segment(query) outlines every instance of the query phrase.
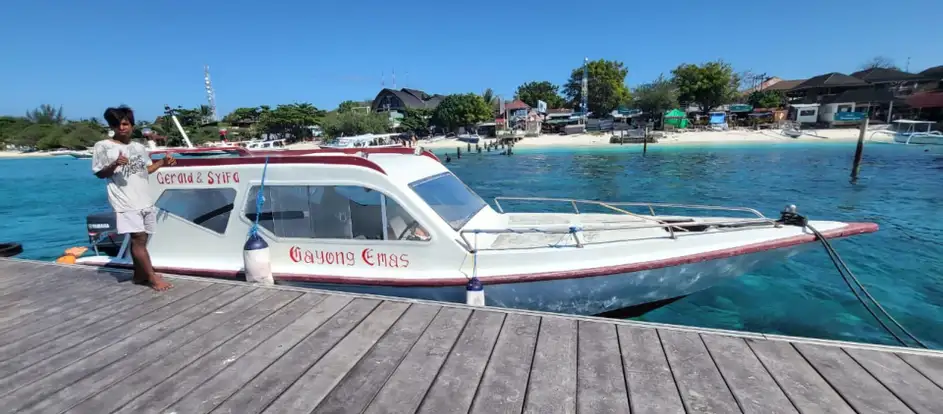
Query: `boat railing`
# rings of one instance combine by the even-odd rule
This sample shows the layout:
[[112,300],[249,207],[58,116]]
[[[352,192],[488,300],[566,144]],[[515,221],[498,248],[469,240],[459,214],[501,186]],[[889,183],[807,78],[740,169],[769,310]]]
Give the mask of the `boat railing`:
[[[587,223],[577,226],[561,224],[552,224],[537,226],[515,226],[504,228],[486,228],[464,229],[458,233],[470,251],[478,250],[477,243],[468,239],[467,234],[522,234],[533,233],[571,235],[577,248],[588,243],[580,239],[579,234],[586,231],[611,231],[662,228],[666,230],[665,238],[677,239],[677,233],[687,233],[691,231],[685,227],[692,225],[702,226],[706,225],[714,227],[722,231],[734,231],[758,225],[777,225],[776,220],[767,217],[755,209],[744,207],[731,207],[703,205],[638,202],[606,202],[576,199],[535,197],[495,197],[495,204],[499,213],[505,213],[500,201],[528,201],[570,203],[575,214],[580,214],[579,205],[584,204],[599,206],[643,220],[649,224],[629,223],[621,221]],[[671,209],[723,211],[751,214],[756,217],[742,218],[732,218],[728,221],[694,222],[672,222],[656,216],[656,209]],[[638,214],[619,207],[646,207],[651,215]],[[632,238],[606,241],[605,243],[633,240]],[[499,250],[497,249],[479,249],[483,250]]]
[[[649,220],[658,220],[652,216],[656,216],[655,209],[674,209],[697,210],[724,211],[746,213],[752,214],[758,218],[767,219],[764,215],[755,209],[744,207],[732,207],[704,205],[662,203],[638,202],[606,202],[590,200],[563,198],[529,197],[508,197],[503,196],[494,198],[495,204],[500,213],[505,213],[500,201],[528,201],[532,202],[536,201],[566,203],[570,204],[576,214],[581,214],[578,205],[582,204],[595,205],[611,210]],[[643,207],[648,209],[650,216],[633,213],[618,207]]]
[[[504,228],[482,228],[464,229],[458,232],[470,252],[489,250],[510,250],[510,248],[478,248],[476,239],[469,240],[467,235],[488,234],[494,235],[509,234],[537,234],[570,235],[576,247],[582,247],[588,244],[609,243],[635,240],[638,237],[630,237],[593,243],[580,239],[580,233],[591,231],[596,232],[663,228],[667,231],[664,238],[678,239],[677,232],[692,234],[683,226],[690,225],[703,226],[707,225],[715,228],[722,232],[730,232],[753,228],[758,225],[777,226],[781,225],[774,219],[764,217],[759,218],[733,219],[729,221],[697,222],[684,222],[686,223],[654,221],[648,224],[618,222],[615,226],[613,222],[605,223],[587,223],[580,225],[558,224],[551,224],[539,226],[515,226]],[[652,238],[650,235],[642,238]]]

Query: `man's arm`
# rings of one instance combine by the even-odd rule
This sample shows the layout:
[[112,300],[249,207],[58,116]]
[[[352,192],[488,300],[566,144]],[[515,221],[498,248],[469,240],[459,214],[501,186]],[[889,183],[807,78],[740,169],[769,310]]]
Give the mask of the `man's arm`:
[[147,161],[147,168],[148,174],[152,174],[159,169],[165,166],[173,166],[176,164],[176,160],[171,153],[167,153],[165,156],[156,162],[152,162],[148,156]]
[[119,165],[116,159],[116,161],[105,167],[95,172],[94,175],[101,179],[108,178],[112,176]]
[[165,163],[165,159],[163,158],[159,160],[151,163],[146,167],[147,169],[148,174],[152,174],[162,167],[163,167]]

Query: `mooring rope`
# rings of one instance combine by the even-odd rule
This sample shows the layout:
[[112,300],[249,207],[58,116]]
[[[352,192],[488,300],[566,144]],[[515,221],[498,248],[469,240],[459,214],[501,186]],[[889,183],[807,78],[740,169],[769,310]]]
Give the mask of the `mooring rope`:
[[809,229],[822,244],[837,270],[851,291],[862,305],[888,333],[904,346],[910,346],[907,342],[891,329],[866,302],[853,286],[857,286],[878,310],[885,317],[902,332],[921,347],[929,349],[927,345],[915,336],[886,311],[880,303],[871,295],[838,254],[824,235],[808,223],[808,219],[795,213],[786,211],[782,213],[782,224],[795,225]]
[[267,169],[270,157],[266,156],[259,190],[257,194],[256,207],[256,213],[254,222],[249,232],[249,237],[254,236],[258,234],[258,227],[265,199],[264,194],[264,188],[266,179]]

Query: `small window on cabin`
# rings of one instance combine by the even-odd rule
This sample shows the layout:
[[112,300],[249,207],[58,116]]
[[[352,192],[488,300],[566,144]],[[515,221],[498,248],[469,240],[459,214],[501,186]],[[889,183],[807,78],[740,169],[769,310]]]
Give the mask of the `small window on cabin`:
[[236,195],[236,190],[229,188],[217,188],[213,189],[170,189],[163,192],[154,205],[170,214],[220,234],[225,234]]
[[[429,240],[428,232],[396,203],[377,191],[359,186],[266,186],[264,192],[265,199],[258,224],[278,237],[325,239],[401,240]],[[255,220],[258,186],[251,188],[245,211],[248,220]],[[387,208],[387,226],[384,230],[383,207],[384,202]]]
[[815,110],[809,109],[805,109],[807,110],[801,110],[799,114],[801,116],[814,116],[815,114]]

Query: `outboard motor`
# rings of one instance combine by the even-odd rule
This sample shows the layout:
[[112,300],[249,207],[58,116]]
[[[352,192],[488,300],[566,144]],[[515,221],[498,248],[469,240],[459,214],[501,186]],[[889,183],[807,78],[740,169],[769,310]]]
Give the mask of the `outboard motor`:
[[114,212],[103,212],[88,215],[86,219],[89,242],[96,255],[104,254],[113,257],[117,256],[124,241],[124,236],[117,234],[116,223],[116,216]]

